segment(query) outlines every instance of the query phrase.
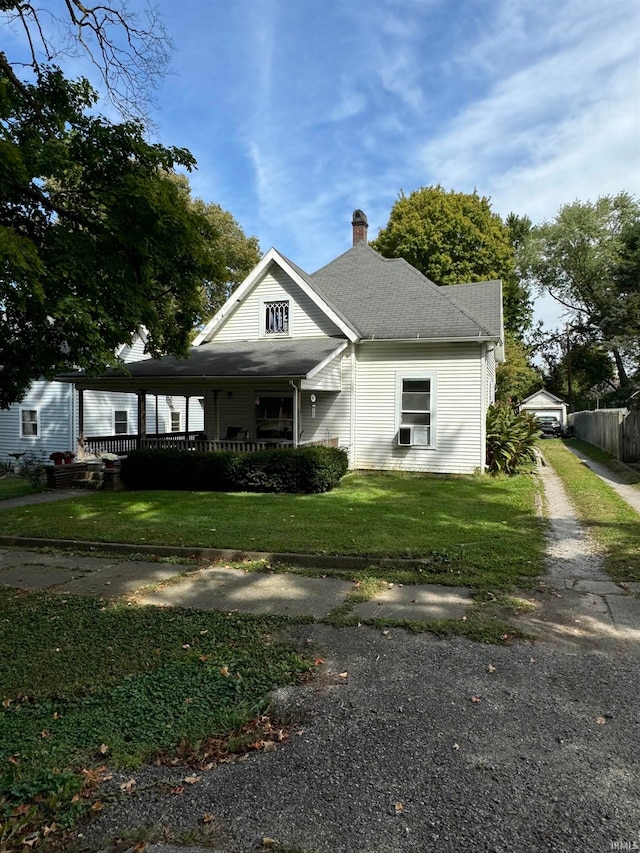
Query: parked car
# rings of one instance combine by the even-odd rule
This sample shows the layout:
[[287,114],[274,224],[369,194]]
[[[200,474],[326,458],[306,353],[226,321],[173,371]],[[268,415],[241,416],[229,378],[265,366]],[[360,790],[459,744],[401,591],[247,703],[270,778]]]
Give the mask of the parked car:
[[542,433],[542,437],[558,437],[562,435],[562,428],[558,419],[554,416],[538,416],[537,422]]

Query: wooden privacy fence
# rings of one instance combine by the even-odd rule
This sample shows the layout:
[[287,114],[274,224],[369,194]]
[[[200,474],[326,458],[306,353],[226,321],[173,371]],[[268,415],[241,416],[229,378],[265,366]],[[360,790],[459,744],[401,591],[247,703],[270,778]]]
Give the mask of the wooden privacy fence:
[[593,411],[585,411],[574,413],[569,416],[569,423],[573,426],[576,437],[604,450],[624,462],[633,462],[640,461],[640,411],[630,411],[626,409],[602,409]]

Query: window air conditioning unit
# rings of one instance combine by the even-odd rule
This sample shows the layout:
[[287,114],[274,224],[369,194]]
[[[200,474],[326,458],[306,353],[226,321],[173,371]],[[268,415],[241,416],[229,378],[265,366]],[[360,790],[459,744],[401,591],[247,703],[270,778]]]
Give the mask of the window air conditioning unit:
[[398,431],[397,438],[397,442],[398,446],[411,446],[413,442],[412,441],[412,427],[400,427]]

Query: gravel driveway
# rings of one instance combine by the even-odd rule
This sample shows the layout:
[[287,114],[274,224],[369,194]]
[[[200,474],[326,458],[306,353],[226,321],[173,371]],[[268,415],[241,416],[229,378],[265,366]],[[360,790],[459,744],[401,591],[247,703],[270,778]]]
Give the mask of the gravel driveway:
[[[134,773],[138,791],[103,813],[85,834],[96,840],[139,826],[170,827],[174,835],[197,830],[209,834],[209,849],[247,853],[261,849],[264,837],[276,841],[283,850],[328,853],[423,853],[430,851],[528,851],[579,853],[640,848],[640,659],[637,636],[588,626],[577,623],[573,607],[589,608],[589,596],[556,591],[568,577],[602,578],[597,552],[578,526],[552,476],[545,478],[550,519],[549,571],[539,596],[538,626],[543,639],[498,647],[366,627],[339,629],[320,624],[300,626],[297,637],[318,649],[325,661],[321,678],[312,686],[279,692],[276,703],[299,722],[293,738],[273,751],[202,773],[198,782],[185,786],[186,768],[148,768]],[[159,845],[155,853],[183,848]],[[128,780],[132,774],[118,776],[111,784]],[[168,793],[176,784],[184,788],[183,793]]]

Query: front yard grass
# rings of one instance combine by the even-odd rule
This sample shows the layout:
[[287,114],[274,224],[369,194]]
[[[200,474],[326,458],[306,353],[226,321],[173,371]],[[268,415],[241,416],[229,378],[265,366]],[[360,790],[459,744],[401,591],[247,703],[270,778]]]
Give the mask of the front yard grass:
[[575,507],[580,518],[604,552],[604,567],[616,581],[640,581],[640,525],[637,512],[631,507],[608,485],[568,450],[566,445],[575,445],[591,457],[607,465],[607,453],[594,453],[597,449],[576,440],[548,439],[543,443],[543,453],[560,478]]
[[507,478],[474,477],[442,478],[396,473],[354,473],[345,477],[337,489],[321,495],[294,495],[237,493],[198,493],[149,491],[109,493],[1,512],[0,528],[5,535],[104,542],[230,549],[252,551],[364,556],[374,562],[383,558],[416,558],[424,560],[423,581],[505,590],[540,572],[543,547],[543,526],[536,514],[538,479],[529,475]]
[[[289,622],[283,617],[263,617],[135,606],[80,597],[0,589],[0,610],[5,627],[0,636],[0,850],[22,849],[21,838],[43,841],[54,820],[58,830],[48,840],[55,841],[61,831],[89,812],[96,799],[90,788],[105,775],[104,766],[132,768],[157,754],[202,754],[202,739],[222,736],[216,748],[221,755],[229,747],[228,736],[236,735],[236,747],[243,745],[242,728],[263,710],[261,703],[270,689],[301,679],[314,664],[278,637]],[[266,735],[254,728],[244,736],[247,743],[259,742]]]
[[[24,841],[66,849],[68,829],[85,816],[101,809],[96,786],[113,767],[132,768],[159,755],[168,760],[179,754],[204,764],[229,752],[268,741],[270,720],[260,716],[264,697],[272,688],[304,678],[315,664],[293,645],[282,641],[290,619],[140,606],[127,602],[0,589],[0,792],[0,849],[21,849]],[[508,590],[540,572],[544,524],[535,511],[539,481],[530,475],[511,478],[464,477],[449,479],[397,474],[351,474],[331,493],[308,496],[163,492],[106,493],[0,512],[0,531],[5,534],[104,542],[109,541],[300,553],[366,555],[372,562],[383,557],[424,558],[423,570],[394,576],[384,569],[387,580],[463,584],[480,589]],[[460,633],[483,642],[502,642],[512,629],[474,609],[464,621],[429,626],[443,636]],[[370,569],[352,595],[367,597],[377,590],[383,570]]]
[[13,474],[0,478],[0,501],[7,499],[20,497],[36,493],[41,493],[45,487],[32,485],[28,479],[25,479]]

